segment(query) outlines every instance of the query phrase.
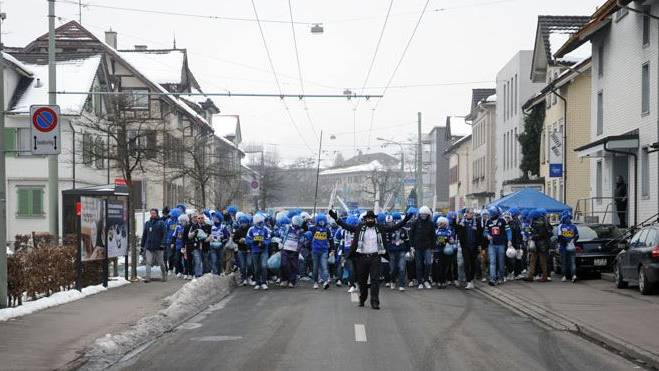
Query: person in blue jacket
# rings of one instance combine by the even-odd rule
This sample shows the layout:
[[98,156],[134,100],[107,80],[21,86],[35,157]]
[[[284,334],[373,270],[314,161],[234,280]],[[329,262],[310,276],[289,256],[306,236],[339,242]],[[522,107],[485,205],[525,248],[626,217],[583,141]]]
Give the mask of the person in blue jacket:
[[151,278],[151,266],[156,264],[160,266],[163,281],[167,281],[167,272],[164,265],[163,254],[166,231],[165,223],[158,217],[158,210],[154,208],[150,210],[150,219],[145,223],[142,235],[141,245],[145,250],[146,256],[145,254],[146,276],[143,282],[148,283]]
[[164,261],[166,268],[167,272],[174,272],[175,266],[176,265],[175,261],[176,253],[175,255],[174,236],[174,232],[178,223],[178,218],[181,214],[179,208],[175,208],[169,211],[167,216],[164,220],[166,229],[165,240]]
[[575,282],[577,278],[576,273],[576,263],[575,259],[576,251],[576,247],[574,244],[578,241],[579,237],[578,229],[572,222],[572,216],[570,212],[565,212],[561,217],[561,222],[556,231],[560,248],[560,253],[562,264],[563,277],[562,279],[563,283],[569,279],[573,282]]
[[439,276],[437,288],[440,289],[446,288],[447,282],[453,280],[449,275],[449,270],[453,259],[456,253],[453,247],[455,242],[455,231],[449,227],[449,219],[440,215],[437,220],[437,228],[435,234],[437,255],[439,256]]
[[258,212],[253,218],[253,226],[249,229],[245,238],[246,243],[250,247],[253,265],[254,274],[256,283],[254,287],[255,291],[261,289],[266,290],[268,289],[267,282],[267,271],[268,249],[271,237],[271,232],[265,225],[265,216]]
[[[188,274],[186,270],[186,264],[185,266],[186,259],[184,258],[186,237],[185,230],[189,225],[189,217],[184,214],[180,214],[175,229],[172,234],[172,239],[174,243],[175,249],[175,264],[174,264],[176,276],[180,279],[184,274],[186,279],[188,278]],[[174,210],[181,212],[178,208]]]
[[[347,258],[349,254],[353,238],[353,233],[343,228],[340,228],[335,237],[335,241],[337,241],[337,264],[338,270],[337,275],[339,279],[336,285],[340,287],[344,280],[344,276],[348,275],[345,281],[349,288],[347,292],[351,293],[356,291],[355,276],[353,260]],[[350,215],[344,221],[351,226],[355,226],[359,224],[359,220],[357,215]]]
[[280,229],[281,247],[281,279],[280,286],[285,287],[294,288],[297,282],[297,278],[299,269],[299,252],[304,240],[303,220],[299,215],[293,216],[290,224],[285,225]]
[[211,229],[210,241],[211,273],[218,275],[224,275],[223,269],[224,267],[224,246],[231,236],[228,228],[224,223],[224,218],[221,212],[218,211],[212,214],[213,222]]
[[512,232],[507,222],[501,217],[499,208],[491,205],[488,209],[489,218],[485,225],[484,233],[488,241],[489,279],[489,285],[492,286],[503,283],[505,272],[505,250],[506,246],[512,246]]
[[311,253],[313,264],[313,273],[314,289],[319,289],[319,283],[322,283],[324,289],[328,289],[330,285],[328,267],[328,258],[330,251],[334,251],[334,244],[333,239],[326,215],[320,212],[315,218],[315,223],[313,226],[309,226],[308,229],[312,234]]
[[[405,291],[406,281],[406,264],[405,255],[409,250],[409,238],[407,230],[404,227],[396,230],[385,232],[384,235],[385,247],[389,255],[390,275],[390,289],[394,290],[396,285],[394,280],[398,277],[398,291]],[[394,225],[402,220],[402,216],[399,211],[395,211],[386,216],[386,225],[390,226]]]

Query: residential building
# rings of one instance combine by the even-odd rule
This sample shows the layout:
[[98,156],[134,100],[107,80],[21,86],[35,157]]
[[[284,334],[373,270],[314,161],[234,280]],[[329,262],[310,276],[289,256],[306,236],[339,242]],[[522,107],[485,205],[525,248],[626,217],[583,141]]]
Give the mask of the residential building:
[[529,50],[521,50],[515,54],[497,74],[496,79],[496,128],[497,132],[496,139],[496,190],[497,196],[504,196],[527,184],[519,167],[521,160],[521,149],[517,139],[524,129],[524,118],[521,107],[526,100],[543,88],[544,84],[533,82],[530,78],[530,74],[533,51]]
[[449,181],[449,210],[457,210],[466,207],[466,195],[471,193],[471,175],[470,171],[471,167],[472,141],[472,135],[467,135],[455,141],[446,149],[444,153],[449,158],[449,171],[448,175]]
[[422,160],[423,168],[423,201],[418,204],[423,205],[434,206],[434,209],[447,209],[449,206],[449,181],[446,175],[449,171],[449,160],[443,153],[449,146],[453,142],[471,133],[471,128],[461,120],[451,120],[451,117],[447,117],[445,126],[436,126],[427,134],[422,142],[423,144]]
[[370,208],[374,207],[376,200],[382,206],[389,197],[393,200],[401,193],[403,176],[400,167],[400,160],[386,153],[372,153],[370,154],[360,154],[344,161],[341,166],[321,170],[319,175],[321,184],[327,187],[336,188],[336,194],[348,205]]
[[530,77],[535,82],[542,82],[546,84],[542,91],[525,103],[523,110],[527,111],[533,107],[544,110],[544,120],[541,137],[540,152],[540,170],[539,177],[543,182],[544,193],[575,208],[579,200],[589,197],[590,187],[590,179],[589,164],[582,161],[574,154],[574,149],[589,142],[590,124],[590,82],[591,76],[590,43],[585,44],[561,58],[554,57],[554,53],[564,44],[567,39],[589,21],[590,17],[578,16],[539,16]]
[[480,208],[493,201],[496,195],[496,176],[497,116],[496,112],[497,108],[496,102],[497,98],[495,89],[473,89],[470,111],[466,118],[467,122],[471,122],[472,130],[469,171],[469,190],[465,195],[465,207]]
[[[133,205],[138,210],[184,202],[199,206],[203,198],[212,199],[204,192],[200,195],[199,181],[185,165],[192,163],[191,158],[198,154],[211,163],[216,146],[201,146],[192,139],[200,136],[213,137],[212,116],[220,112],[217,106],[205,96],[187,67],[187,55],[177,50],[157,53],[117,51],[117,33],[106,32],[105,43],[74,20],[56,28],[58,90],[73,92],[91,92],[88,94],[58,94],[57,101],[62,111],[62,153],[59,157],[59,190],[65,190],[77,186],[106,184],[127,176],[108,153],[117,147],[102,130],[111,119],[129,122],[127,141],[133,150],[144,154],[143,161],[129,180],[132,189]],[[46,33],[22,48],[11,48],[6,76],[7,128],[4,138],[9,148],[24,148],[30,104],[46,104],[48,91],[47,62],[48,38]],[[8,235],[47,230],[47,160],[18,151],[8,163],[8,212],[17,215],[16,220],[9,224]],[[178,72],[165,75],[157,61],[146,63],[147,58],[172,58],[174,54],[179,62],[166,66]],[[233,152],[232,157],[244,156],[235,143],[220,137],[221,145]],[[125,93],[122,106],[110,95],[90,94],[94,92]],[[129,63],[125,55],[142,57]],[[193,94],[180,97],[172,92]],[[140,64],[144,72],[132,64]],[[164,86],[154,80],[159,79]]]
[[[620,222],[616,212],[627,213],[622,217],[630,225],[655,216],[659,209],[659,191],[658,187],[659,165],[656,149],[659,145],[659,86],[657,77],[659,73],[659,40],[656,20],[644,14],[649,14],[655,17],[659,15],[659,1],[642,2],[625,0],[608,0],[594,12],[590,21],[578,31],[554,54],[558,59],[589,41],[592,45],[591,119],[589,143],[576,149],[578,155],[585,160],[590,159],[590,174],[592,181],[588,209],[583,208],[590,218],[602,222]],[[620,176],[627,182],[628,198],[627,210],[616,210],[615,194],[616,180]]]

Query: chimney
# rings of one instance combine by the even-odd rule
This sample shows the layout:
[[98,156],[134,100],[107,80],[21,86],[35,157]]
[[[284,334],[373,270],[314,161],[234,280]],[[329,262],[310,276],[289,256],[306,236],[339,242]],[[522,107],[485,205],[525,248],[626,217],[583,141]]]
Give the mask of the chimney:
[[111,30],[105,32],[105,42],[112,47],[112,48],[117,49],[117,33],[113,31],[110,29]]
[[137,50],[147,50],[147,45],[134,45],[134,49]]

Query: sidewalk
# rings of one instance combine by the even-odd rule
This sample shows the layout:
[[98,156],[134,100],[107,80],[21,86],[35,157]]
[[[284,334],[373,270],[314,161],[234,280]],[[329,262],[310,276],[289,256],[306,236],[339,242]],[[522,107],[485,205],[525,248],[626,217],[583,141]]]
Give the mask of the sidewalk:
[[479,291],[513,310],[535,319],[555,329],[573,331],[605,344],[632,357],[637,358],[655,367],[659,367],[659,351],[657,345],[659,330],[659,295],[643,296],[634,288],[619,290],[610,282],[602,280],[579,281],[575,284],[554,281],[545,283],[510,282],[498,287],[480,286]]
[[69,303],[50,308],[5,322],[0,322],[0,369],[47,369],[51,370],[64,368],[78,357],[80,350],[93,343],[95,339],[110,333],[118,333],[127,329],[138,320],[143,317],[154,313],[161,309],[162,299],[174,293],[188,281],[173,279],[166,282],[154,281],[147,284],[139,282],[116,288]]

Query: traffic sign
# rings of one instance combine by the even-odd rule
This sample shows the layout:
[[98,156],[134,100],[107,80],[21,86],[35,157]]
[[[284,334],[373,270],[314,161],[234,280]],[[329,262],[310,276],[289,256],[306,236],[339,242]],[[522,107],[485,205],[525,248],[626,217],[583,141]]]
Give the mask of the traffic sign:
[[59,119],[60,109],[58,105],[34,105],[30,107],[31,127],[31,153],[35,155],[55,155],[61,153],[61,143]]
[[260,184],[258,180],[254,178],[250,183],[251,193],[252,196],[259,196],[260,194]]

